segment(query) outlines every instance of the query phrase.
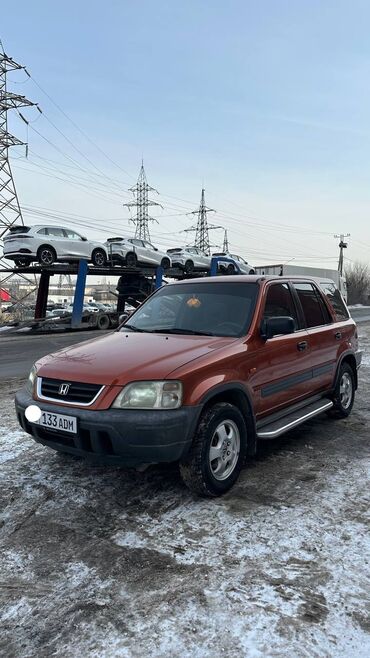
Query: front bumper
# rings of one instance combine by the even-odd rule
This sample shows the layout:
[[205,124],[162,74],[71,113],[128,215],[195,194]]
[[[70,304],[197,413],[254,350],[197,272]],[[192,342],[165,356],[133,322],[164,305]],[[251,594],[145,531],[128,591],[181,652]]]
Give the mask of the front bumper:
[[[65,452],[84,457],[100,462],[132,467],[144,464],[176,461],[185,455],[191,444],[201,409],[200,407],[188,406],[173,410],[128,410],[112,409],[96,411],[40,402],[34,400],[25,388],[16,393],[15,404],[17,416],[20,426],[39,443],[61,452]],[[66,433],[44,427],[28,422],[25,416],[25,409],[31,404],[37,404],[43,411],[77,417],[77,434]]]

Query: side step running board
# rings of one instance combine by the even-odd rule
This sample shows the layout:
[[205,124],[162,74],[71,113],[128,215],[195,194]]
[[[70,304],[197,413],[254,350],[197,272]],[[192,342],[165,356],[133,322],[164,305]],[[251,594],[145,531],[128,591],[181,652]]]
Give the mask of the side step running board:
[[319,414],[329,409],[333,406],[333,402],[329,400],[325,400],[321,399],[302,408],[276,421],[265,425],[258,430],[257,426],[257,437],[260,439],[273,439],[288,431]]

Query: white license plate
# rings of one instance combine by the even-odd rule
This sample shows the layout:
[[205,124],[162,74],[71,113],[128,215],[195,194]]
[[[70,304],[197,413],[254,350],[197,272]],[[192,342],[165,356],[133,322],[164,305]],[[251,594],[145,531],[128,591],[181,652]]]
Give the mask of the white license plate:
[[77,434],[77,418],[70,416],[59,414],[52,413],[48,412],[42,412],[41,418],[37,422],[38,425],[48,428],[70,433]]

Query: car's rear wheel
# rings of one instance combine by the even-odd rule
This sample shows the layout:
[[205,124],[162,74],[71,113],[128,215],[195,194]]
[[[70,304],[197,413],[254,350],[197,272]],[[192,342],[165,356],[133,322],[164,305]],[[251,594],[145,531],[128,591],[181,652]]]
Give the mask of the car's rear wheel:
[[190,449],[186,457],[180,462],[180,470],[182,478],[190,490],[198,494],[211,497],[221,495],[230,489],[237,480],[245,458],[247,446],[247,430],[243,416],[237,407],[229,403],[220,403],[216,404],[205,411],[201,418]]
[[340,368],[336,386],[333,398],[334,406],[329,410],[329,415],[339,418],[344,418],[349,416],[352,410],[355,397],[355,376],[352,368],[349,363],[343,363]]
[[92,253],[91,260],[94,266],[99,267],[104,267],[107,263],[107,258],[105,253],[104,250],[97,248],[99,249],[95,249]]
[[18,258],[14,260],[15,266],[20,268],[21,267],[26,267],[30,265],[30,259],[26,258]]
[[110,325],[110,320],[108,315],[104,314],[101,314],[97,319],[97,328],[101,330],[105,330],[109,329]]
[[190,273],[194,271],[194,264],[192,260],[186,260],[184,268],[186,273]]
[[161,262],[161,267],[165,270],[169,269],[171,265],[169,258],[165,257],[164,257]]
[[227,270],[226,270],[229,275],[232,274],[234,274],[235,270],[234,265],[230,263],[227,267]]
[[47,245],[43,245],[38,249],[37,256],[38,261],[41,265],[46,266],[50,266],[56,261],[57,257],[56,253],[53,247]]
[[126,259],[126,266],[130,268],[135,268],[137,265],[137,256],[135,253],[131,252],[127,254]]

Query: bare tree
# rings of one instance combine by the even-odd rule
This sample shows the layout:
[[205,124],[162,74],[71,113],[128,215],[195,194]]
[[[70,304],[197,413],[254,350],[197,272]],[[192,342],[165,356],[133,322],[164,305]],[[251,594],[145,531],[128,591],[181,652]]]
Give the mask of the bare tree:
[[357,261],[347,268],[346,269],[346,276],[348,295],[348,304],[368,304],[370,300],[370,270],[368,264]]

